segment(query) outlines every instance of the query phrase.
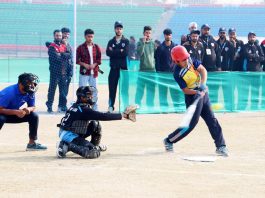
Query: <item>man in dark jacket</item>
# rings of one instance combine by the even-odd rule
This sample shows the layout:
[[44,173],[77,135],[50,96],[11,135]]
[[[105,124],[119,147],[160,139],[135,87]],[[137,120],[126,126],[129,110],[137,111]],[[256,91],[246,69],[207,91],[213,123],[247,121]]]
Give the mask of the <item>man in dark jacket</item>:
[[[69,89],[69,88],[73,74],[73,55],[72,48],[69,42],[70,37],[70,33],[71,33],[70,29],[66,27],[64,27],[61,29],[62,33],[62,43],[66,45],[67,53],[68,51],[70,55],[68,60],[66,60],[67,66],[66,70],[68,81],[67,79],[66,95],[68,95]],[[64,110],[63,108],[62,110]]]
[[204,56],[204,50],[203,45],[199,40],[200,31],[198,30],[192,30],[190,34],[191,40],[184,43],[183,45],[187,50],[190,55],[190,57],[194,60],[202,61]]
[[234,71],[243,71],[243,60],[244,62],[243,54],[243,50],[244,44],[242,40],[238,40],[236,37],[236,29],[234,28],[230,28],[228,31],[229,37],[229,41],[233,44],[235,51],[234,55],[234,59],[232,69]]
[[233,66],[234,56],[235,51],[234,47],[232,43],[226,39],[226,30],[224,27],[220,27],[222,28],[219,28],[219,39],[217,40],[218,48],[219,46],[220,56],[221,70],[224,71],[231,71]]
[[[234,47],[232,43],[226,39],[226,30],[224,27],[220,27],[222,28],[219,28],[219,39],[217,40],[218,48],[219,46],[220,55],[221,67],[221,71],[231,71],[233,66],[234,56]],[[221,85],[223,92],[225,107],[228,110],[232,110],[232,103],[233,101],[231,99],[234,93],[235,92],[231,92],[231,84],[227,83],[226,79],[224,82],[222,79]]]
[[[221,70],[220,63],[220,52],[218,46],[218,45],[214,39],[210,34],[210,27],[208,24],[204,24],[201,28],[201,34],[200,39],[199,41],[203,43],[204,49],[204,55],[202,63],[205,67],[208,72],[214,72],[219,70],[220,71]],[[218,102],[218,95],[219,83],[217,82],[210,85],[209,83],[209,94],[212,101],[214,103]]]
[[264,55],[263,51],[260,46],[255,43],[256,41],[256,34],[253,32],[249,32],[248,37],[248,42],[244,47],[244,55],[247,60],[247,70],[250,71],[262,71],[261,62],[265,61],[264,60]]
[[[114,28],[116,36],[109,40],[106,50],[106,54],[110,57],[110,71],[108,79],[109,87],[109,106],[108,110],[109,112],[113,112],[114,111],[114,107],[116,96],[116,94],[118,83],[120,76],[120,69],[124,70],[128,70],[127,65],[127,59],[129,48],[129,40],[124,37],[123,34],[123,25],[120,21],[116,21],[114,25]],[[121,83],[122,91],[124,98],[125,102],[123,103],[128,104],[128,78],[124,78],[125,81]]]
[[[156,50],[155,52],[156,70],[158,72],[163,72],[172,73],[173,64],[171,56],[171,51],[175,44],[172,40],[172,30],[170,29],[165,29],[163,32],[165,40],[163,42]],[[169,85],[173,83],[171,78],[166,78],[169,76],[167,75],[160,74],[158,82],[159,82],[158,86],[159,90],[159,95],[160,107],[162,112],[167,112],[168,110],[168,102],[167,100],[168,88],[169,90],[172,98],[173,104],[177,111],[177,107],[179,103],[178,100],[178,90],[174,88],[170,88]]]
[[201,28],[201,34],[200,39],[199,41],[203,43],[204,49],[204,57],[202,63],[205,67],[207,71],[216,71],[221,69],[220,64],[220,52],[217,44],[213,37],[210,34],[210,27],[208,24],[204,24]]
[[52,113],[53,112],[52,107],[54,99],[55,92],[58,84],[59,88],[59,99],[58,110],[62,111],[66,111],[67,109],[66,105],[67,103],[67,88],[68,80],[67,74],[68,60],[70,59],[71,55],[69,51],[67,51],[67,49],[66,45],[62,43],[62,34],[61,30],[55,30],[54,33],[54,42],[50,44],[48,50],[49,60],[50,80],[48,92],[48,99],[46,103],[48,113]]
[[[248,43],[244,45],[244,55],[247,61],[247,71],[256,72],[261,72],[262,70],[261,62],[265,61],[264,60],[264,54],[261,48],[256,42],[256,34],[253,32],[249,32],[248,37]],[[251,94],[251,107],[254,111],[255,110],[258,108],[259,98],[259,87],[256,86],[260,84],[260,80],[259,76],[254,75],[251,80],[250,78]]]
[[[228,30],[229,40],[233,45],[235,50],[234,57],[234,59],[232,69],[232,71],[247,71],[243,68],[244,56],[243,51],[244,45],[243,41],[237,39],[236,30],[235,28],[231,28]],[[238,104],[237,107],[238,110],[243,110],[246,108],[248,100],[248,87],[240,85],[244,84],[246,79],[244,78],[235,79],[238,81],[232,84],[232,90],[238,89],[238,102],[234,101]]]

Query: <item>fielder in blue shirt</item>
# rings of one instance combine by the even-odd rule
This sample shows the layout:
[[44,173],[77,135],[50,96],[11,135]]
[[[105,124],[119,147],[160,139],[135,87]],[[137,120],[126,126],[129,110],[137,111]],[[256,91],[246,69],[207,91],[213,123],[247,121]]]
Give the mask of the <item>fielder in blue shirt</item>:
[[[37,76],[33,74],[29,73],[22,73],[18,78],[18,83],[7,87],[0,92],[0,131],[5,123],[16,123],[29,122],[29,142],[27,146],[26,150],[44,150],[48,148],[36,142],[37,138],[37,134],[39,119],[38,114],[34,113],[35,107],[35,93],[37,90],[39,80]],[[25,103],[28,104],[23,108]]]

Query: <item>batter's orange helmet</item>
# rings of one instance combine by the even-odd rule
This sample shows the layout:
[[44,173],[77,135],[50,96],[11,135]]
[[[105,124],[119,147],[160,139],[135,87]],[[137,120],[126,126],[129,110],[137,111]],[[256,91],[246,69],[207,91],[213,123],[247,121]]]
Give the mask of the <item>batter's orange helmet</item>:
[[187,51],[185,47],[178,45],[180,46],[175,46],[171,51],[171,56],[173,61],[181,61],[185,60],[190,57],[190,55]]

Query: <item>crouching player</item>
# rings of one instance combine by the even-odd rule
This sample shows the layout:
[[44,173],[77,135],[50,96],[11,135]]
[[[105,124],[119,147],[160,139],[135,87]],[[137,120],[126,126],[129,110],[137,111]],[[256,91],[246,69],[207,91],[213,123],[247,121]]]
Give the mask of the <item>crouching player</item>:
[[[67,110],[65,115],[58,126],[60,128],[59,132],[59,136],[61,140],[57,145],[57,157],[62,158],[66,157],[66,152],[71,151],[85,158],[93,159],[99,157],[101,151],[106,151],[106,146],[100,144],[101,136],[101,126],[98,120],[105,121],[116,120],[120,120],[123,118],[129,119],[136,122],[135,115],[137,106],[130,106],[126,108],[125,112],[121,113],[104,113],[93,110],[92,108],[96,101],[93,97],[93,92],[97,91],[94,87],[90,86],[82,86],[77,89],[76,93],[77,97],[77,101]],[[91,135],[91,142],[85,139]]]

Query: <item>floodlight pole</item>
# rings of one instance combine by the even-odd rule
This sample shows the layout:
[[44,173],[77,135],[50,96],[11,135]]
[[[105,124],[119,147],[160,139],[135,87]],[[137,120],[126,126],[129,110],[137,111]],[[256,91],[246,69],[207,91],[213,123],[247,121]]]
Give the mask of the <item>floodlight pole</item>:
[[73,88],[72,97],[72,101],[75,101],[75,91],[76,75],[76,68],[77,70],[76,65],[76,46],[77,30],[77,24],[76,26],[77,22],[76,23],[77,19],[76,15],[77,9],[77,0],[74,0],[74,22],[73,26],[74,24],[73,31],[74,35],[73,39],[74,38],[73,55]]

